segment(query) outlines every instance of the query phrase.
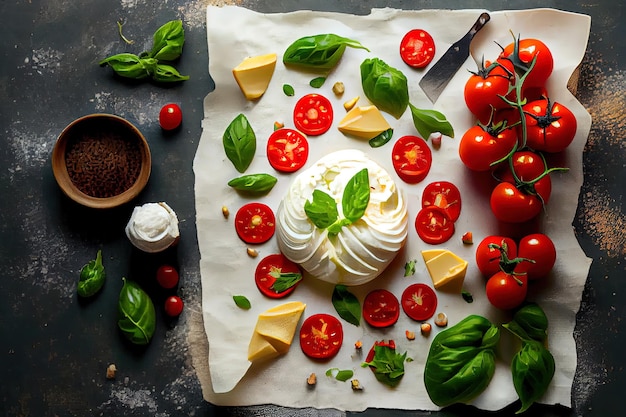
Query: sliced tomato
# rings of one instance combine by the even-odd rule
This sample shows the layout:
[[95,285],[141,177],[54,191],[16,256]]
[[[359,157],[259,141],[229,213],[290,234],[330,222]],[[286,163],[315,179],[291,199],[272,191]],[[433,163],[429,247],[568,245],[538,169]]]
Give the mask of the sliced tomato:
[[432,164],[432,153],[426,142],[420,137],[407,135],[400,138],[396,142],[392,150],[392,160],[394,169],[399,177],[406,183],[413,184],[420,182],[427,176]]
[[[271,298],[282,298],[292,293],[302,278],[302,272],[298,265],[289,260],[282,253],[268,255],[262,259],[257,266],[255,272],[255,282],[261,293]],[[287,289],[278,288],[275,285],[277,281],[282,282],[293,283],[293,285],[285,287]]]
[[340,349],[343,342],[343,331],[341,323],[336,317],[328,314],[320,313],[308,317],[303,323],[300,330],[300,345],[303,352],[306,356],[315,359],[329,359],[335,356]]
[[235,217],[235,226],[237,234],[244,242],[252,244],[259,244],[268,241],[273,235],[275,231],[275,216],[271,208],[263,203],[254,202],[246,204],[239,209]]
[[428,285],[420,283],[416,283],[409,286],[405,289],[402,295],[401,300],[403,311],[412,319],[418,321],[424,321],[430,319],[434,314],[437,307],[437,297],[434,290]]
[[313,93],[303,96],[295,105],[293,118],[295,127],[302,132],[308,135],[315,136],[320,135],[328,131],[332,124],[333,118],[333,110],[330,101],[322,95]]
[[413,29],[406,33],[400,44],[400,55],[403,61],[408,65],[414,68],[422,68],[428,65],[433,60],[435,53],[435,43],[431,35],[423,29]]
[[440,208],[446,212],[451,221],[455,221],[459,218],[461,210],[461,197],[459,189],[453,183],[446,181],[437,181],[427,185],[424,190],[422,196],[422,207],[436,206]]
[[396,323],[399,317],[400,307],[398,299],[390,291],[383,289],[377,289],[368,293],[363,302],[363,317],[367,323],[374,327],[382,328],[383,327],[388,327]]
[[436,206],[430,206],[421,209],[416,216],[415,225],[416,231],[418,235],[425,243],[432,244],[439,244],[448,241],[455,232],[454,223],[449,217],[446,211]]
[[293,172],[298,170],[306,163],[309,152],[309,145],[305,136],[294,129],[283,128],[275,131],[271,134],[268,140],[266,149],[269,162],[272,167],[277,170],[283,172]]

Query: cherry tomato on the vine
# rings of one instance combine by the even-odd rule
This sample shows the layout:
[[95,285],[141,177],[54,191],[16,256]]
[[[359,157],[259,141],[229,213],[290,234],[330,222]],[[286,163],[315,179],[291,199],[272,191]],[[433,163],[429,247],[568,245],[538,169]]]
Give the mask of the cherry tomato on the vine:
[[463,136],[459,144],[459,155],[461,160],[468,169],[475,171],[487,171],[493,168],[493,164],[505,157],[512,151],[517,142],[517,131],[513,128],[507,128],[503,123],[498,126],[488,125],[476,125],[470,128]]
[[271,208],[263,203],[254,202],[243,205],[237,212],[235,218],[235,227],[238,235],[245,243],[256,244],[263,243],[269,240],[273,235],[275,231],[275,216]]
[[499,96],[507,96],[511,82],[514,78],[514,71],[512,62],[505,60],[482,63],[476,72],[474,72],[466,82],[464,89],[464,96],[465,102],[470,112],[476,116],[481,122],[486,123],[490,118],[492,111],[508,107],[508,104]]
[[422,68],[427,66],[433,59],[435,55],[435,43],[431,35],[423,29],[413,29],[406,33],[400,44],[400,54],[403,61],[408,65],[414,68]]
[[427,175],[430,170],[432,163],[432,153],[425,140],[416,136],[403,136],[396,141],[392,150],[392,162],[395,170],[400,179],[407,183],[412,184],[421,182]]
[[503,271],[499,271],[488,280],[486,286],[486,294],[489,301],[495,307],[504,310],[511,310],[521,305],[526,300],[528,285],[528,280],[525,274],[508,273]]
[[320,313],[311,316],[304,320],[300,330],[300,345],[304,354],[313,359],[329,359],[335,356],[340,349],[343,342],[343,331],[341,323],[336,317],[328,314]]
[[179,281],[179,275],[177,270],[173,266],[167,265],[162,265],[157,269],[156,278],[160,286],[166,289],[170,289],[176,287]]
[[160,111],[159,116],[159,122],[162,129],[167,130],[173,130],[177,128],[181,125],[182,121],[182,110],[177,104],[171,103],[163,106]]
[[491,235],[484,238],[477,246],[475,254],[476,263],[479,270],[484,276],[488,278],[496,274],[500,269],[500,262],[502,251],[498,248],[502,248],[505,252],[508,259],[514,259],[517,255],[517,246],[514,240],[508,237],[493,235]]
[[421,202],[422,208],[433,206],[438,207],[445,211],[452,222],[454,222],[459,218],[462,205],[461,197],[459,189],[452,183],[448,181],[437,181],[428,184],[424,189]]
[[309,152],[309,145],[307,139],[299,132],[295,130],[286,128],[282,128],[273,132],[270,136],[267,143],[267,156],[271,166],[277,170],[283,172],[293,172],[298,170],[306,163]]
[[367,323],[374,327],[388,327],[396,323],[399,317],[400,309],[400,305],[398,300],[394,294],[384,289],[377,289],[368,293],[363,302],[363,317]]
[[543,151],[551,153],[556,153],[565,150],[571,143],[575,136],[577,128],[577,121],[575,115],[565,106],[557,102],[552,102],[547,98],[533,101],[523,106],[525,116],[527,137],[526,146],[538,151]]
[[522,261],[515,270],[522,273],[526,273],[529,280],[535,280],[545,277],[552,269],[556,260],[556,249],[554,243],[547,235],[540,233],[537,233],[525,236],[520,240],[518,247],[518,257],[532,260],[533,262]]
[[416,321],[424,321],[430,319],[434,314],[437,307],[437,297],[435,291],[428,285],[420,283],[416,283],[407,287],[404,291],[401,298],[401,302],[403,310],[410,318]]
[[[261,293],[271,298],[281,298],[285,297],[293,292],[302,277],[301,271],[298,265],[289,260],[281,253],[269,255],[263,258],[256,267],[255,274],[255,282],[257,287]],[[278,291],[274,284],[281,279],[290,279],[294,284],[282,291]]]
[[552,53],[545,43],[540,40],[532,38],[521,39],[517,38],[504,48],[499,57],[499,60],[505,59],[511,61],[519,75],[524,74],[528,70],[531,63],[536,58],[535,65],[527,76],[524,82],[523,89],[538,87],[543,87],[551,74],[554,66],[553,57]]
[[295,106],[293,116],[294,124],[297,129],[306,134],[312,136],[320,135],[328,131],[332,124],[333,118],[333,109],[329,100],[322,95],[313,93],[306,95],[299,99]]
[[448,241],[453,235],[455,230],[454,223],[449,217],[447,212],[436,206],[428,206],[420,210],[416,216],[415,225],[416,231],[419,237],[427,244],[439,244]]
[[174,295],[169,297],[165,300],[164,309],[166,314],[171,317],[175,317],[179,316],[182,312],[184,307],[184,303],[180,297]]

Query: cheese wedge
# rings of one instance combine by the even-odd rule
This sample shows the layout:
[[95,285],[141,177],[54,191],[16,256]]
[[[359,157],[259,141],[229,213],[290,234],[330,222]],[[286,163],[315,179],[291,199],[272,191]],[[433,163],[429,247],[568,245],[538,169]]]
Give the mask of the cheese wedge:
[[252,362],[257,361],[270,359],[285,353],[289,350],[299,321],[306,305],[301,302],[288,302],[267,310],[259,315],[255,329],[251,338],[248,350],[248,360]]
[[353,107],[344,117],[339,123],[338,128],[342,133],[368,140],[377,136],[391,127],[382,114],[376,106],[361,106]]
[[247,100],[254,100],[259,98],[264,94],[268,87],[276,66],[277,55],[274,53],[247,58],[236,67],[232,71],[235,79]]
[[448,292],[461,293],[467,269],[468,262],[448,250],[430,250],[421,252],[424,259],[435,289]]

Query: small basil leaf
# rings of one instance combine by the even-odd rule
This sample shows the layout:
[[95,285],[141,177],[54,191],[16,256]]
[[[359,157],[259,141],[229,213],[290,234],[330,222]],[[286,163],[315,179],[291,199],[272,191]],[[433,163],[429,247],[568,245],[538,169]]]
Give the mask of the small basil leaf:
[[369,203],[370,195],[369,177],[367,169],[362,169],[347,182],[342,198],[342,208],[344,216],[352,223],[353,223],[360,219],[364,214]]
[[321,88],[324,84],[326,80],[326,77],[316,77],[310,81],[309,85],[314,88]]
[[142,62],[140,58],[136,55],[128,53],[121,53],[109,57],[99,62],[99,65],[103,66],[107,65],[111,67],[115,73],[125,78],[138,79],[146,78],[151,75]]
[[377,148],[382,146],[389,142],[392,139],[393,135],[393,129],[389,129],[381,133],[375,137],[369,140],[369,145],[373,148]]
[[162,25],[153,35],[153,46],[149,54],[149,56],[158,60],[172,61],[180,57],[185,39],[183,26],[181,20],[173,20]]
[[245,115],[239,114],[228,126],[223,136],[223,144],[226,155],[238,171],[242,173],[246,170],[253,160],[256,149],[256,136]]
[[514,357],[512,361],[511,368],[513,380],[513,384],[521,402],[521,407],[515,414],[522,413],[543,396],[551,382],[555,372],[555,363],[554,358],[550,352],[539,342],[535,341],[524,342],[521,349]]
[[153,80],[161,82],[176,82],[188,80],[191,77],[181,75],[176,68],[169,65],[162,64],[158,63],[156,67],[155,71],[153,75]]
[[419,109],[411,104],[409,103],[414,124],[417,131],[424,139],[428,139],[431,134],[435,132],[439,132],[443,135],[453,138],[454,136],[454,132],[453,128],[442,113],[436,110],[426,109]]
[[281,272],[277,272],[271,271],[270,275],[275,278],[275,282],[272,284],[271,289],[277,293],[281,293],[291,288],[303,279],[302,274],[293,272],[285,273]]
[[235,295],[234,294],[233,299],[236,305],[240,308],[247,310],[251,308],[251,304],[247,297],[246,297],[242,295]]
[[390,66],[378,58],[373,58],[364,60],[360,67],[361,80],[364,93],[369,100],[381,110],[386,111],[398,120],[406,110],[409,103],[408,83],[405,75],[399,70]]
[[336,380],[344,382],[348,380],[353,377],[354,373],[352,370],[339,370],[335,376]]
[[144,345],[149,343],[155,331],[156,325],[156,315],[154,306],[150,297],[137,283],[123,278],[124,284],[119,294],[118,307],[118,326],[126,337],[134,344]]
[[417,261],[415,260],[411,260],[406,263],[405,264],[405,268],[404,277],[410,276],[414,275],[416,271],[416,267],[415,266]]
[[233,179],[228,182],[229,186],[239,191],[251,193],[257,193],[261,194],[268,193],[274,186],[277,182],[277,178],[269,174],[261,173],[259,174],[254,174],[244,175]]
[[307,200],[304,205],[304,209],[307,216],[313,223],[317,227],[321,229],[325,229],[334,223],[338,218],[338,212],[335,200],[328,194],[320,190],[314,190],[312,194],[312,201]]
[[350,323],[356,326],[360,326],[361,308],[360,303],[354,294],[349,291],[345,285],[336,285],[332,295],[332,304],[340,317]]
[[293,96],[295,95],[295,91],[293,87],[291,85],[287,84],[283,84],[283,91],[286,96]]
[[106,275],[102,260],[101,249],[97,253],[96,259],[91,261],[81,269],[77,290],[78,295],[82,297],[89,297],[95,295],[104,285]]
[[468,303],[473,303],[473,295],[469,292],[465,290],[462,290],[461,294],[463,299]]
[[523,329],[528,338],[541,342],[545,341],[547,337],[548,319],[544,311],[536,303],[529,303],[520,308],[513,316],[513,321]]

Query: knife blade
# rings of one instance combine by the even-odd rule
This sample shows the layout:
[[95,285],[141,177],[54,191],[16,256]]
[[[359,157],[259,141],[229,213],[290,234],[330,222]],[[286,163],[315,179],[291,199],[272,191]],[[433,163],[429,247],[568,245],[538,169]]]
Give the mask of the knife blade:
[[443,55],[428,71],[422,78],[419,83],[420,86],[432,103],[436,102],[440,95],[453,77],[468,57],[470,52],[470,45],[474,36],[490,19],[490,15],[484,11],[478,18],[467,34],[452,45],[449,48]]

